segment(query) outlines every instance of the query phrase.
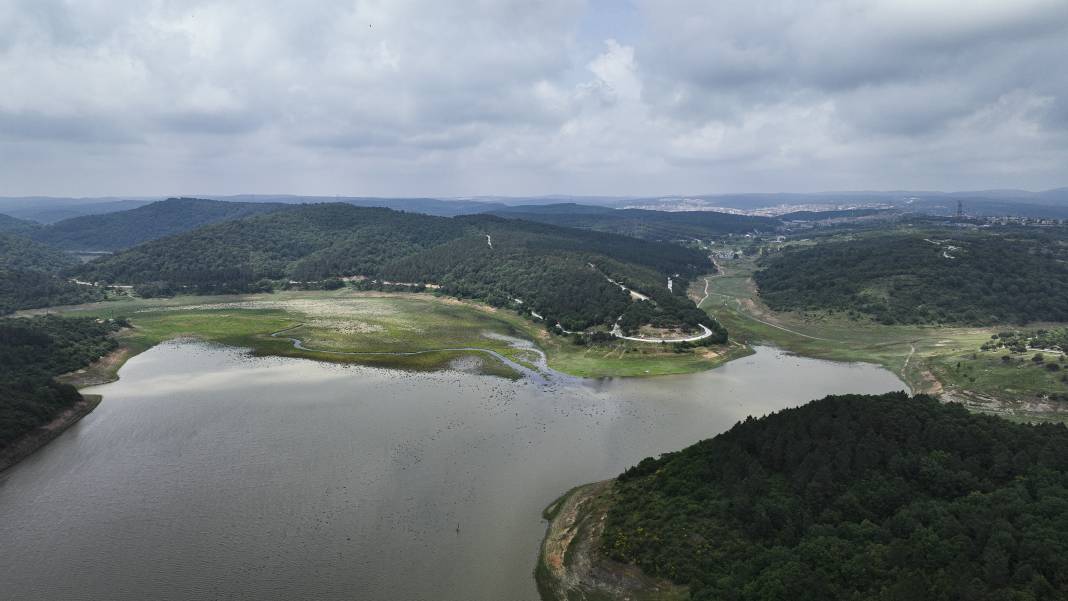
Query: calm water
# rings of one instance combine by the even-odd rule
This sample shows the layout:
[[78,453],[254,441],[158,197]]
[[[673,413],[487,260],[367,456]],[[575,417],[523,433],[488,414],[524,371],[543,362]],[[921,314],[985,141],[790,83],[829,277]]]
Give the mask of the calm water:
[[238,350],[193,343],[169,343],[129,360],[118,382],[90,390],[106,398],[99,408],[41,451],[0,476],[0,597],[19,600],[306,599],[517,601],[538,599],[531,574],[544,527],[539,511],[572,485],[611,477],[646,456],[680,448],[729,428],[735,421],[834,393],[897,391],[906,387],[889,372],[871,366],[842,364],[792,357],[769,348],[708,373],[640,380],[585,381],[567,378],[514,382],[459,372],[419,374],[278,358],[250,358]]

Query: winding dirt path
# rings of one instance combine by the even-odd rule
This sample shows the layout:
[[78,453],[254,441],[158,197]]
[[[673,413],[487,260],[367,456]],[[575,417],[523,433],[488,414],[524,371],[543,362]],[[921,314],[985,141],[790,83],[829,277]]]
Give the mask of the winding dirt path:
[[910,351],[905,360],[902,367],[902,371],[903,375],[908,366],[910,362],[916,350],[914,345],[910,345]]
[[710,280],[719,277],[727,276],[726,270],[721,266],[712,257],[712,261],[719,272],[713,276],[705,277],[705,296],[697,303],[698,309],[706,301],[710,295],[715,294],[730,299],[734,299],[738,306],[738,313],[743,316],[757,322],[795,335],[814,340],[832,342],[836,341],[814,336],[795,331],[780,325],[763,320],[756,317],[747,310],[741,299],[737,297],[713,292],[709,290]]
[[707,300],[710,294],[709,288],[710,282],[711,277],[704,277],[705,284],[704,291],[704,296],[698,301],[696,307],[700,308],[703,303]]

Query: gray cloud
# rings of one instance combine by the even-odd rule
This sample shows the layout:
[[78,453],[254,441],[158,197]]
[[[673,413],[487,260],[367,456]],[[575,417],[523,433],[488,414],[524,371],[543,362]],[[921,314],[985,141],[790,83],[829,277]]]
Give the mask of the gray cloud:
[[0,137],[16,140],[68,143],[91,142],[105,144],[122,144],[138,141],[137,137],[120,121],[98,116],[86,117],[63,115],[50,115],[28,110],[16,113],[0,112]]
[[1068,158],[1068,73],[1060,65],[1068,54],[1068,5],[1061,0],[974,1],[964,6],[952,0],[755,0],[737,1],[665,0],[588,4],[579,0],[428,2],[393,0],[318,2],[237,0],[61,2],[57,0],[13,0],[0,6],[0,178],[10,194],[194,193],[262,191],[359,194],[600,193],[630,194],[776,189],[1050,187],[1064,184],[1062,169]]

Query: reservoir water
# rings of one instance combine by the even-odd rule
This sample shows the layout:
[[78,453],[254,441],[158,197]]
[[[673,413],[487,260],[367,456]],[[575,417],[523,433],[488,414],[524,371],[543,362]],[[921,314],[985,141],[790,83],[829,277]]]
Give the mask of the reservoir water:
[[893,374],[875,366],[804,359],[769,348],[706,373],[645,379],[583,380],[565,377],[512,381],[458,371],[423,374],[282,358],[255,358],[238,349],[187,342],[162,344],[128,361],[116,382],[86,391],[104,396],[101,406],[57,439],[0,476],[0,597],[15,600],[197,600],[202,599],[512,601],[537,600],[532,573],[544,527],[539,511],[571,486],[612,477],[644,457],[678,449],[726,430],[737,421],[836,393],[877,393],[906,388]]

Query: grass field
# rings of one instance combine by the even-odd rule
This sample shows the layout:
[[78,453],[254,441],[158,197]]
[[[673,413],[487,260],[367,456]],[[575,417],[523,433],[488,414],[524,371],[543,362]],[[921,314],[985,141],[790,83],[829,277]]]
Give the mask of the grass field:
[[550,366],[559,371],[573,375],[585,377],[644,376],[691,373],[704,371],[745,355],[751,354],[751,350],[735,345],[724,345],[708,348],[698,348],[675,353],[671,344],[659,344],[624,341],[619,341],[587,347],[572,344],[566,337],[551,336],[543,331],[535,331],[537,342],[546,352]]
[[[356,363],[417,370],[440,369],[465,356],[478,358],[480,372],[516,378],[517,372],[488,354],[461,350],[435,350],[474,348],[491,350],[527,367],[534,365],[539,356],[513,339],[532,341],[546,353],[549,367],[569,374],[590,377],[635,376],[696,372],[713,367],[739,354],[739,349],[696,349],[676,353],[671,346],[619,341],[593,347],[573,345],[568,338],[549,335],[544,329],[513,312],[431,295],[341,291],[285,292],[251,295],[183,297],[168,299],[120,299],[72,307],[48,309],[63,314],[128,319],[134,327],[121,335],[129,357],[165,340],[187,337],[252,349],[255,353]],[[286,337],[300,340],[305,349],[296,349]],[[363,354],[355,355],[343,353],[413,353],[418,355]],[[271,333],[287,330],[277,338]],[[107,369],[117,369],[121,362]]]
[[[1007,364],[1000,359],[1007,351],[985,352],[978,349],[998,329],[930,326],[889,326],[830,314],[773,312],[760,301],[750,275],[756,269],[753,259],[739,259],[725,263],[721,274],[709,277],[708,296],[700,305],[726,326],[733,340],[746,344],[769,343],[800,355],[834,360],[870,362],[881,365],[897,374],[916,392],[940,394],[982,410],[1031,419],[1043,419],[1051,415],[1059,420],[1068,417],[1068,408],[1043,400],[1050,393],[1068,392],[1068,384],[1060,380],[1060,375],[1022,361]],[[689,292],[697,300],[705,296],[704,280],[699,278]]]

